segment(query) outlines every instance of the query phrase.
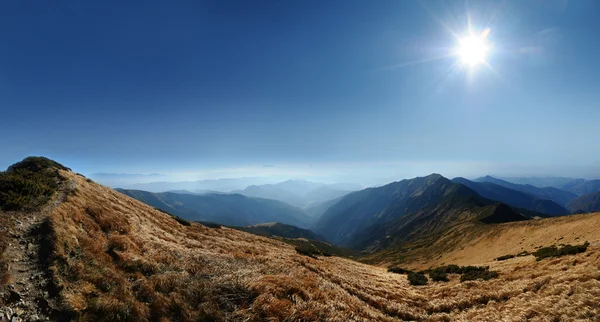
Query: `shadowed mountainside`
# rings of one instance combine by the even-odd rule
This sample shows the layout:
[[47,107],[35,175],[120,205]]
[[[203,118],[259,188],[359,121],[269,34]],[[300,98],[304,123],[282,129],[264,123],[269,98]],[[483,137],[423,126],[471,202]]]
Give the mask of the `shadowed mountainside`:
[[495,202],[482,197],[468,187],[454,183],[438,174],[433,174],[429,176],[396,182],[380,187],[367,189],[349,194],[333,205],[324,213],[316,225],[317,231],[336,244],[352,248],[371,251],[380,250],[395,244],[433,234],[463,221],[483,220],[487,217],[493,216],[493,222],[523,220],[527,218],[509,207],[501,207]]
[[573,200],[568,204],[568,208],[574,213],[578,213],[595,212],[600,211],[600,191],[581,196]]
[[483,197],[501,202],[513,207],[520,208],[553,216],[564,215],[571,213],[562,206],[554,202],[554,201],[541,199],[530,194],[515,190],[490,182],[476,182],[470,181],[464,178],[456,178],[451,181],[462,184],[472,189]]
[[236,229],[263,236],[277,236],[285,238],[302,238],[326,242],[326,239],[322,236],[315,233],[310,230],[306,229],[299,228],[291,225],[282,224],[282,223],[273,222],[271,223],[265,223],[241,227],[231,227]]
[[568,190],[564,190],[553,187],[545,187],[541,188],[531,185],[524,185],[516,184],[499,179],[490,176],[486,176],[473,180],[476,182],[488,182],[492,183],[514,190],[529,194],[544,200],[551,200],[562,206],[566,206],[568,202],[569,202],[577,197],[577,194],[573,193]]

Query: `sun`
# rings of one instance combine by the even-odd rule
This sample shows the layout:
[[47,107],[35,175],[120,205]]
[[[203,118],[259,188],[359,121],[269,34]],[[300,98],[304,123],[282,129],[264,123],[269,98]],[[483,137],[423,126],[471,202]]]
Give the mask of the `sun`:
[[474,67],[480,64],[486,64],[487,60],[491,47],[486,39],[489,29],[485,29],[479,36],[470,34],[466,37],[460,39],[458,45],[456,49],[456,55],[464,65],[468,65],[470,67]]

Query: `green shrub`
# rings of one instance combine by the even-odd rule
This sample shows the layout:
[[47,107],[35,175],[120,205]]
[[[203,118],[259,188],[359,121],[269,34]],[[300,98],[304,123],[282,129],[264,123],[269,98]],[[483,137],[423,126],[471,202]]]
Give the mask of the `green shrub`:
[[449,264],[451,265],[442,266],[435,269],[435,270],[448,274],[461,274],[462,272],[462,268],[457,265],[453,264]]
[[201,221],[196,221],[199,223],[209,228],[221,228],[222,226],[221,224],[217,224],[217,223]]
[[397,267],[390,267],[389,269],[388,267],[388,272],[399,274],[408,274],[414,272],[410,270]]
[[487,280],[498,277],[500,275],[495,271],[489,271],[489,267],[466,266],[462,268],[462,274],[460,280],[462,282],[472,280],[476,280],[480,279]]
[[510,259],[515,257],[517,255],[512,255],[508,254],[510,255],[504,255],[499,257],[494,260],[498,261],[501,261]]
[[441,281],[445,282],[449,281],[449,280],[446,273],[441,270],[433,270],[429,272],[429,277],[434,281]]
[[583,244],[577,245],[566,245],[560,248],[555,246],[545,247],[539,249],[533,253],[537,261],[539,261],[545,258],[552,257],[558,257],[566,255],[572,255],[584,252],[586,251],[589,245],[588,241]]
[[59,186],[60,182],[64,180],[60,175],[58,169],[68,170],[69,169],[51,160],[40,157],[28,157],[22,161],[11,166],[5,171],[0,173],[0,209],[7,210],[35,210],[46,204],[57,190]]
[[298,254],[310,257],[314,259],[317,259],[316,254],[314,251],[304,248],[295,247],[295,249]]
[[425,285],[428,283],[428,279],[427,278],[423,273],[419,272],[410,272],[407,277],[411,285],[417,286],[421,285]]

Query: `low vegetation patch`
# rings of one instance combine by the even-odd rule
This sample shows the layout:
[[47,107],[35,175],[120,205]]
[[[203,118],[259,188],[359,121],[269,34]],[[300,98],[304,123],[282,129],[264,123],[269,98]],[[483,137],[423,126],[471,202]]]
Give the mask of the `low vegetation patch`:
[[408,274],[413,272],[413,271],[406,269],[398,267],[389,267],[387,271],[392,273],[401,274]]
[[429,273],[429,277],[434,281],[441,281],[445,282],[449,281],[447,274],[446,272],[435,270],[430,272]]
[[515,255],[511,254],[504,255],[499,257],[495,258],[496,261],[502,261],[517,257],[521,257],[531,255],[531,253],[526,251],[524,251]]
[[198,221],[197,221],[199,223],[209,228],[221,228],[222,226],[223,225],[212,222]]
[[461,276],[460,281],[462,282],[470,280],[476,280],[480,279],[487,280],[498,277],[498,273],[495,271],[490,271],[488,266],[459,266],[454,264],[429,269],[419,272],[421,274],[428,274],[432,281],[436,281],[445,282],[449,281],[448,274],[460,274]]
[[453,264],[449,264],[451,265],[442,266],[434,269],[428,270],[431,272],[441,273],[448,274],[461,274],[463,269],[463,267],[458,267],[460,266]]
[[467,266],[462,268],[462,274],[460,280],[461,282],[473,280],[480,280],[478,279],[487,280],[496,278],[500,275],[495,271],[490,271],[488,266]]
[[0,209],[8,211],[13,210],[23,210],[30,211],[38,209],[49,201],[58,188],[60,183],[64,179],[58,174],[58,169],[67,170],[67,168],[51,160],[41,157],[28,157],[22,161],[11,166],[5,171],[0,173]]
[[423,272],[410,272],[407,277],[411,285],[416,286],[425,285],[428,283],[428,279]]
[[539,249],[533,253],[537,261],[539,261],[545,258],[554,257],[558,257],[566,255],[572,255],[584,252],[588,249],[589,243],[585,242],[584,244],[576,245],[567,245],[560,247],[553,246],[549,247],[544,247]]
[[300,245],[295,247],[296,252],[299,254],[310,257],[316,259],[317,259],[317,256],[324,256],[328,257],[332,255],[331,254],[324,252],[320,251],[320,250],[313,246],[304,245]]
[[509,254],[510,255],[504,255],[496,258],[495,260],[498,261],[502,261],[507,260],[513,258],[517,257],[515,256],[517,255],[513,255]]

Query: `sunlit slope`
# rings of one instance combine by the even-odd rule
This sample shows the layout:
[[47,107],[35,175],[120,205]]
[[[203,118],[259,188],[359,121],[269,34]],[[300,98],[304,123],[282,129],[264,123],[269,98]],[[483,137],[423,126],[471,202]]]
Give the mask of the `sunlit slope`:
[[490,224],[466,223],[453,227],[442,234],[424,238],[416,242],[406,245],[402,248],[390,249],[367,257],[367,262],[383,264],[396,263],[403,263],[411,267],[426,267],[438,265],[445,263],[468,264],[487,263],[502,255],[517,254],[524,251],[531,252],[540,247],[564,244],[580,244],[586,241],[590,242],[592,246],[600,246],[600,213],[588,214],[549,218],[499,224]]
[[61,171],[74,190],[50,215],[48,220],[52,255],[50,259],[50,271],[59,292],[64,316],[75,320],[148,321],[267,321],[397,321],[401,320],[506,321],[588,320],[599,314],[600,280],[598,244],[594,243],[586,253],[537,262],[530,256],[493,264],[500,274],[499,279],[460,283],[455,275],[446,283],[433,283],[420,287],[411,286],[404,275],[388,273],[385,268],[372,266],[336,257],[320,257],[316,259],[297,254],[293,246],[271,239],[227,228],[210,228],[197,224],[185,225],[170,216],[140,202],[67,171]]

